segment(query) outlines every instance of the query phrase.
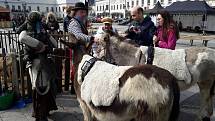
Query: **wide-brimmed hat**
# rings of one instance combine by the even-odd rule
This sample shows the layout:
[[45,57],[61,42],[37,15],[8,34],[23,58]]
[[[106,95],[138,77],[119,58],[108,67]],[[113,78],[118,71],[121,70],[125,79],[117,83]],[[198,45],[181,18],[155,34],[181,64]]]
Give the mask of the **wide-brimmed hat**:
[[74,10],[88,10],[88,7],[85,6],[85,4],[81,2],[77,2],[73,8],[71,9]]
[[112,24],[113,23],[113,19],[109,17],[106,17],[102,19],[101,22],[103,23],[107,23]]

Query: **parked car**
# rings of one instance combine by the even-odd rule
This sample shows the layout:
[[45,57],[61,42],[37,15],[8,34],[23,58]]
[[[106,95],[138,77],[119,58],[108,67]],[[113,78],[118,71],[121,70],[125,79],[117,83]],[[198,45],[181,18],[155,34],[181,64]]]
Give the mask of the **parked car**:
[[115,23],[123,21],[125,19],[121,18],[117,18],[113,20],[115,21],[113,22],[117,22]]
[[101,23],[102,18],[100,17],[96,17],[96,21],[97,23]]
[[121,21],[121,23],[120,21],[118,25],[125,25],[129,24],[131,20],[129,19],[125,19]]
[[63,18],[59,17],[57,19],[58,23],[63,23]]
[[88,20],[93,23],[96,23],[96,18],[92,16],[88,16]]

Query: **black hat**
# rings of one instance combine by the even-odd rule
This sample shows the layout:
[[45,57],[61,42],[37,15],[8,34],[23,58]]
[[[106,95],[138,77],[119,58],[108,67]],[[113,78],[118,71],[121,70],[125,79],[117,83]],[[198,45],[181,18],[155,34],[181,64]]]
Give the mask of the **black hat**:
[[88,6],[87,8],[84,3],[80,2],[77,2],[74,7],[74,8],[71,9],[74,10],[88,10]]

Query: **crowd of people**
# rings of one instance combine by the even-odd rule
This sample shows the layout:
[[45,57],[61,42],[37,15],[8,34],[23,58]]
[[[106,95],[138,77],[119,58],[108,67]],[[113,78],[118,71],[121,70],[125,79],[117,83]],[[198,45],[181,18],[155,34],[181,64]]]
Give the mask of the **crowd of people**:
[[[47,16],[40,14],[39,12],[33,11],[28,16],[24,23],[16,31],[20,34],[19,39],[22,43],[26,45],[25,51],[25,55],[24,59],[28,62],[29,73],[31,77],[33,93],[33,115],[36,119],[36,121],[48,121],[47,116],[49,115],[49,111],[57,109],[55,98],[55,88],[56,86],[54,82],[56,79],[55,69],[50,67],[53,67],[53,62],[47,58],[50,53],[52,53],[53,48],[57,47],[55,38],[51,37],[50,34],[57,33],[59,30],[59,24],[57,21],[55,14],[51,12],[47,14]],[[167,11],[161,11],[158,13],[157,20],[158,26],[156,27],[149,16],[144,16],[144,10],[140,7],[136,7],[132,8],[131,13],[131,17],[132,21],[129,26],[125,33],[125,37],[130,39],[134,43],[139,46],[145,46],[165,48],[174,50],[176,46],[176,42],[179,37],[179,33],[178,28],[176,24],[170,15]],[[85,43],[89,43],[93,44],[92,49],[96,53],[96,44],[97,39],[100,35],[104,33],[108,33],[112,36],[115,35],[119,35],[117,29],[113,27],[113,19],[109,17],[102,18],[103,25],[97,30],[96,35],[88,35],[87,24],[87,17],[88,7],[86,7],[84,3],[78,1],[73,8],[68,8],[66,11],[67,15],[64,19],[63,23],[63,27],[64,31],[74,35],[77,39],[81,40]],[[47,74],[51,72],[53,76],[51,78],[47,84],[43,85],[38,84],[35,80],[35,73],[37,77],[40,73],[38,72],[43,72]],[[38,67],[35,65],[38,59],[44,60],[48,59],[49,62],[40,62],[40,64],[44,64],[44,67]],[[35,72],[34,73],[34,69],[39,69],[41,71]],[[50,79],[50,78],[45,77],[45,79]]]
[[[128,28],[125,32],[126,33],[125,37],[131,39],[132,42],[140,46],[154,46],[162,48],[170,49],[174,50],[176,46],[176,42],[179,37],[179,31],[178,26],[171,16],[167,11],[162,11],[158,12],[157,21],[157,26],[156,27],[149,16],[144,16],[144,10],[140,7],[138,6],[131,9],[131,18],[132,20]],[[68,27],[68,31],[69,33],[73,33],[76,37],[76,38],[85,40],[87,42],[94,40],[94,36],[88,35],[87,28],[84,24],[87,20],[86,18],[87,16],[87,8],[84,8],[84,4],[83,3],[79,3],[76,5],[80,7],[73,9],[72,16],[70,11],[65,19],[64,24],[65,31],[67,31],[67,29],[66,24]],[[98,35],[106,32],[112,34],[118,34],[117,30],[112,26],[113,20],[113,19],[109,17],[105,17],[101,20],[103,24],[100,28],[99,26],[95,36],[96,38]],[[70,22],[67,21],[70,20]],[[70,23],[69,25],[67,24]]]
[[[140,46],[153,46],[153,45],[157,47],[171,49],[175,49],[177,39],[179,38],[179,31],[177,23],[174,21],[170,14],[166,11],[159,11],[157,14],[157,26],[155,26],[151,19],[148,15],[144,17],[144,11],[141,7],[137,6],[132,8],[130,13],[131,17],[130,17],[132,21],[129,25],[128,29],[125,32],[126,36],[124,37],[131,39],[136,44]],[[73,33],[78,39],[82,39],[88,41],[93,40],[94,36],[89,36],[87,30],[87,9],[84,4],[80,2],[75,5],[79,7],[71,8],[70,6],[66,11],[67,14],[63,21],[63,31],[66,32]],[[55,33],[60,30],[59,29],[59,24],[54,13],[51,12],[46,15],[48,16],[42,15],[42,22],[44,27],[48,32],[49,33]],[[95,36],[102,33],[107,32],[117,33],[118,34],[117,30],[112,26],[113,20],[111,17],[104,17],[101,21],[103,24],[103,26],[99,27],[97,31]]]

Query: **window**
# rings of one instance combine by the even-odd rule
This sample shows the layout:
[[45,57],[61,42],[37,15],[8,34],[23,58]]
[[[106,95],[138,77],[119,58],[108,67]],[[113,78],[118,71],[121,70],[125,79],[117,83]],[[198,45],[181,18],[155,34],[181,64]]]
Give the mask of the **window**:
[[115,4],[114,6],[114,11],[115,9]]
[[162,5],[164,2],[164,0],[159,1],[161,2]]
[[101,12],[102,8],[100,5],[100,10]]
[[59,12],[61,12],[61,8],[59,6]]
[[126,7],[124,3],[123,5],[123,9],[127,8]]
[[21,11],[21,6],[18,6],[18,10]]
[[31,11],[31,6],[28,6],[28,10]]
[[134,7],[134,1],[132,1],[132,7]]
[[23,11],[25,11],[26,10],[26,6],[23,6]]
[[109,6],[107,4],[106,6],[106,10],[109,10]]
[[113,6],[111,6],[111,10],[113,10]]
[[51,11],[54,12],[54,7],[51,7]]
[[5,8],[10,9],[10,6],[8,5],[5,6],[7,7]]
[[139,0],[137,0],[136,3],[137,7],[139,4]]
[[122,9],[122,4],[120,4],[120,9]]
[[142,0],[142,6],[144,6],[144,0]]
[[105,9],[104,8],[104,4],[103,7],[103,12]]
[[40,11],[40,7],[38,5],[37,7],[37,11]]
[[49,12],[49,7],[46,7],[46,12]]
[[157,1],[158,0],[154,0],[154,5]]
[[12,10],[15,10],[15,6],[13,4],[12,6]]
[[150,0],[148,0],[147,3],[149,6],[150,4]]
[[56,6],[56,8],[56,13],[58,10]]
[[127,8],[129,8],[129,2],[127,2]]
[[118,4],[116,9],[118,10]]
[[172,4],[172,0],[168,0],[169,5],[171,2]]

